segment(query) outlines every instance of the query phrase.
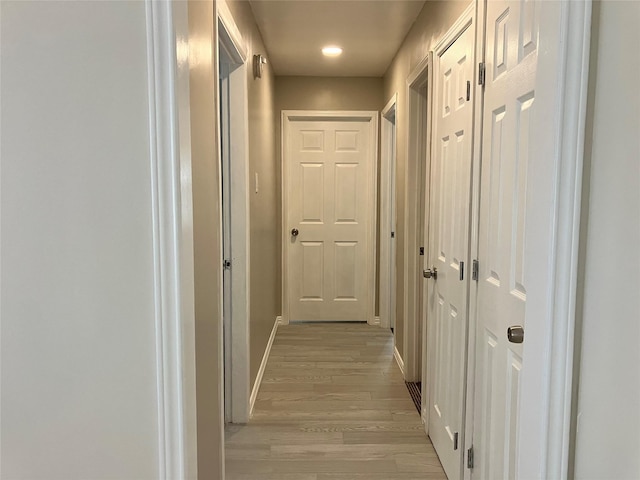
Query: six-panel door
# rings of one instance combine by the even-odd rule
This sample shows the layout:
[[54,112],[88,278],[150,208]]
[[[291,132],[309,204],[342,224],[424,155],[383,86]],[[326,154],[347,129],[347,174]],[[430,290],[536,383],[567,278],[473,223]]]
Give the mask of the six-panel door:
[[[286,138],[285,153],[287,204],[285,227],[288,233],[286,237],[289,321],[325,320],[330,321],[369,321],[372,294],[369,278],[373,257],[370,231],[375,215],[372,179],[374,174],[376,152],[372,148],[372,122],[360,119],[351,121],[339,119],[323,120],[303,120],[289,121]],[[299,232],[296,236],[291,233],[294,228]]]
[[486,82],[484,99],[478,257],[480,261],[477,297],[476,359],[474,426],[475,467],[471,475],[479,479],[516,478],[517,443],[520,379],[523,366],[522,344],[508,342],[507,329],[511,326],[523,326],[527,293],[524,277],[527,183],[530,124],[535,111],[535,77],[537,62],[538,25],[536,13],[538,6],[533,0],[522,2],[496,0],[487,2],[486,21]]
[[429,435],[447,475],[452,479],[460,477],[462,452],[466,353],[467,349],[468,299],[470,191],[472,156],[472,137],[473,115],[469,86],[473,78],[474,24],[469,20],[453,43],[435,58],[435,89],[434,114],[435,124],[431,176],[429,264],[437,269],[437,277],[429,279],[428,303],[430,363]]

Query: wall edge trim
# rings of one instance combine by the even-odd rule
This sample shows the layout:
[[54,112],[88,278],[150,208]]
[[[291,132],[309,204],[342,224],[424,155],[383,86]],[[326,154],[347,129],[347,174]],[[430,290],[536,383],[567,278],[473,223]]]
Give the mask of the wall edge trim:
[[405,374],[404,367],[404,363],[402,358],[399,352],[395,346],[394,347],[394,358],[398,366],[399,367],[404,379]]
[[265,350],[258,373],[257,375],[251,392],[249,410],[249,418],[252,417],[255,404],[260,388],[273,343],[277,332],[278,326],[282,324],[283,320],[282,316],[277,316],[268,341]]

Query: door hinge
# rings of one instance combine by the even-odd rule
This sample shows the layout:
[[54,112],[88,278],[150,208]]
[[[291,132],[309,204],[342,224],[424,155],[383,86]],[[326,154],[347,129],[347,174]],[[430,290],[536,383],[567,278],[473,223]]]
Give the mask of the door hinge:
[[479,271],[479,264],[478,260],[474,259],[472,263],[472,280],[477,281],[478,281]]
[[479,63],[478,76],[478,85],[485,86],[486,74],[486,67],[484,62],[480,62],[482,63]]
[[393,230],[391,233],[391,238],[395,238],[395,233]]
[[231,261],[225,259],[223,262],[223,266],[225,270],[230,270],[231,268]]
[[454,450],[457,450],[458,448],[458,440],[459,434],[460,433],[456,432],[454,434]]
[[466,94],[467,92],[466,99],[468,101],[470,100],[471,92],[471,82],[469,81],[467,81],[467,87]]
[[474,467],[474,449],[472,445],[467,451],[467,468],[469,469],[473,469]]
[[459,279],[460,281],[464,280],[464,261],[460,261],[459,268]]
[[419,247],[419,255],[423,256],[424,254],[424,247]]

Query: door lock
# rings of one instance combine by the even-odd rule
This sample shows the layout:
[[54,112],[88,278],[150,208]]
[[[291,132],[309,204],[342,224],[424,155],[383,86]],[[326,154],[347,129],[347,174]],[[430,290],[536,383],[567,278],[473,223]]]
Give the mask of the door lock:
[[521,326],[512,326],[507,328],[507,337],[509,342],[518,344],[523,343],[524,339],[524,328]]
[[294,227],[291,231],[291,235],[294,237],[298,236],[299,232],[299,230],[295,228]]
[[437,268],[435,267],[431,267],[433,268],[423,270],[423,277],[426,278],[433,278],[434,280],[437,279]]

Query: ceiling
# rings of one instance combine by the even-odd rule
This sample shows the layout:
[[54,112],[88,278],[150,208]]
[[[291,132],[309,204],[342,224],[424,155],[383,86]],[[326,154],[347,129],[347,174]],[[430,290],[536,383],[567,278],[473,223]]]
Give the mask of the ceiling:
[[[379,77],[383,76],[424,4],[423,0],[249,0],[257,23],[268,51],[268,62],[276,75],[337,76],[364,76]],[[321,48],[328,45],[337,45],[343,48],[343,55],[333,58],[323,57]]]

